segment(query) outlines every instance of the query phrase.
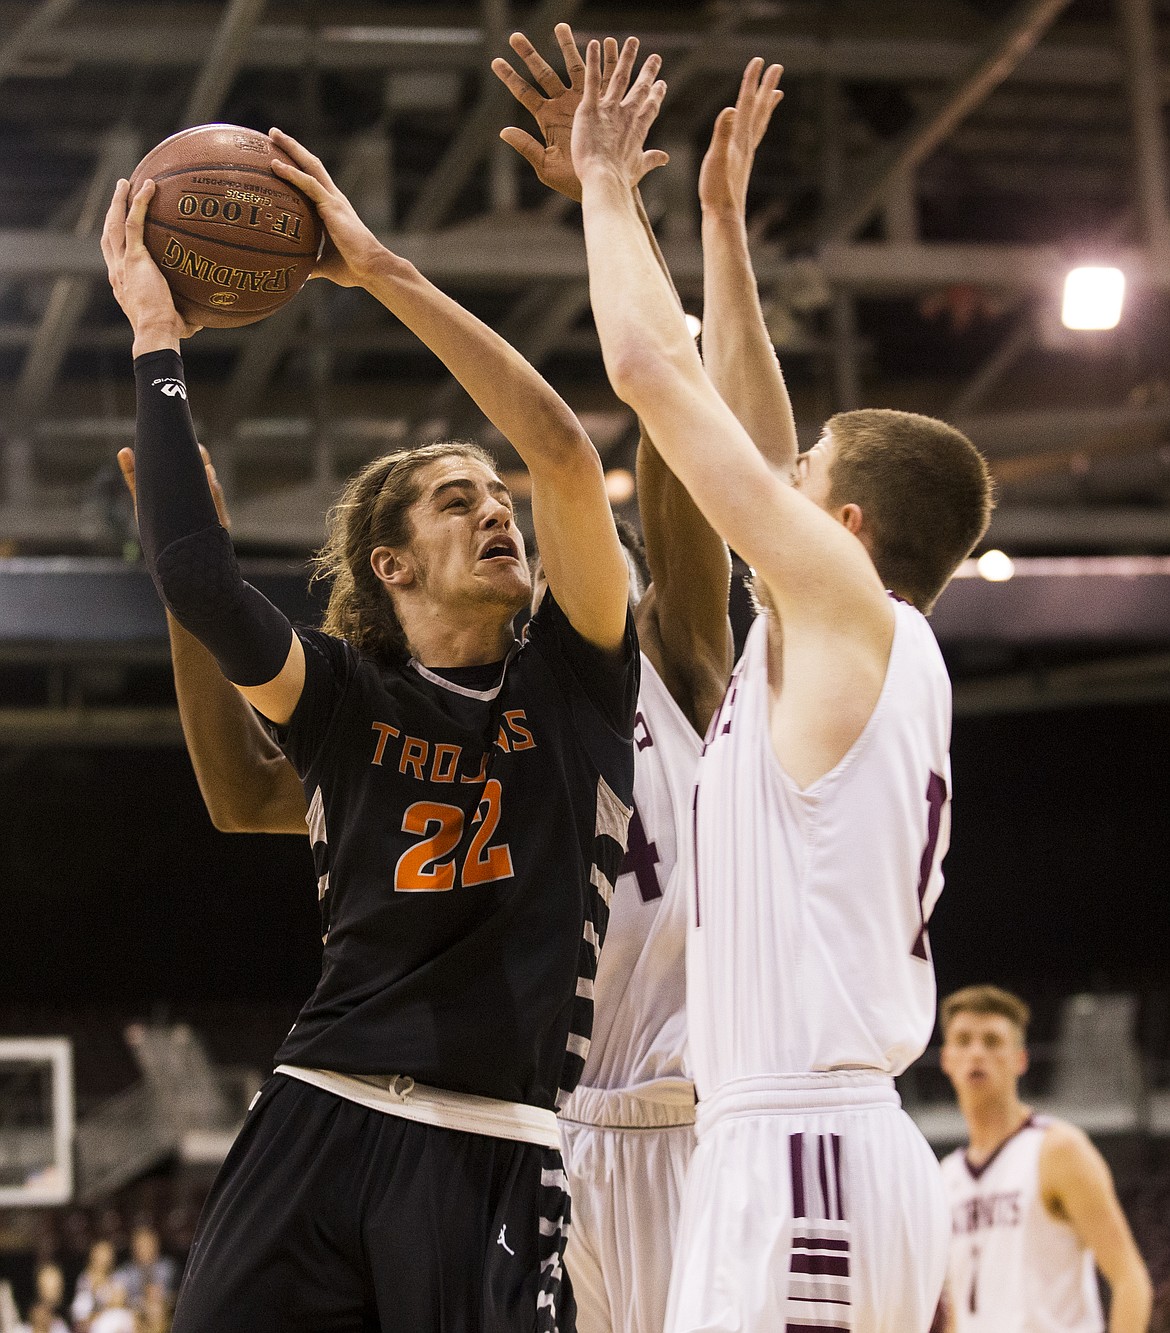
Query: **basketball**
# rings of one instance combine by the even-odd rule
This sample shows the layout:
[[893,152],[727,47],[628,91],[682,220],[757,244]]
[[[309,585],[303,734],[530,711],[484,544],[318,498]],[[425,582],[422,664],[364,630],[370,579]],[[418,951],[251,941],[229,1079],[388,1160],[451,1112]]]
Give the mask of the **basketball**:
[[266,134],[234,125],[214,124],[189,128],[168,138],[146,155],[135,169],[130,182],[131,199],[144,179],[152,178],[157,185],[147,213],[144,236],[147,249],[167,278],[179,314],[194,324],[215,327],[237,327],[260,320],[284,305],[307,280],[319,253],[323,230],[311,201],[270,169],[273,158],[285,159]]

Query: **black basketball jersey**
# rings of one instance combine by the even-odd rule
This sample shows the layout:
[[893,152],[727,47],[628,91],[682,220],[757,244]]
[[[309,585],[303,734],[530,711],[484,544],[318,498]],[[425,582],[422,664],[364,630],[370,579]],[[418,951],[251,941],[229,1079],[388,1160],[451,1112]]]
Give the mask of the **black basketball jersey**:
[[277,1062],[359,1074],[404,1074],[433,1087],[554,1108],[577,1083],[589,1047],[597,959],[607,924],[609,898],[624,854],[633,783],[632,740],[640,660],[631,616],[620,656],[601,653],[582,639],[548,594],[520,643],[498,667],[435,673],[415,663],[384,672],[340,639],[300,629],[306,660],[305,688],[291,722],[273,732],[303,780],[321,904],[324,950],[321,980],[277,1055]]

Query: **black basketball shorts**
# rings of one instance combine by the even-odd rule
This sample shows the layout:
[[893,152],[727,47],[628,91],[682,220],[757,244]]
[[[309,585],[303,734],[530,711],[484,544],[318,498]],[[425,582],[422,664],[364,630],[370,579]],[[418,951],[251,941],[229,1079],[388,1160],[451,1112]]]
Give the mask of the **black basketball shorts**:
[[562,1261],[570,1208],[561,1158],[557,1149],[427,1125],[370,1109],[285,1075],[273,1075],[254,1104],[208,1198],[188,1259],[173,1324],[173,1333],[574,1333],[575,1304]]

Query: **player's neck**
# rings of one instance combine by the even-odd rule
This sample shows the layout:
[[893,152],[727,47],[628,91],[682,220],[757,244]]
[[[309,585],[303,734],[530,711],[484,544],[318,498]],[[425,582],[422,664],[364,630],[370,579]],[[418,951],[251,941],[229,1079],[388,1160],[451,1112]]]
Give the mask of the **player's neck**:
[[1017,1132],[1032,1114],[1032,1108],[1021,1101],[1014,1089],[1008,1097],[989,1099],[968,1099],[960,1105],[969,1132],[968,1158],[977,1165],[988,1158],[1012,1135]]
[[498,609],[491,615],[468,616],[464,613],[457,615],[445,608],[432,607],[417,614],[399,612],[411,655],[425,667],[437,669],[482,665],[500,661],[507,656],[515,637],[511,620],[501,621]]

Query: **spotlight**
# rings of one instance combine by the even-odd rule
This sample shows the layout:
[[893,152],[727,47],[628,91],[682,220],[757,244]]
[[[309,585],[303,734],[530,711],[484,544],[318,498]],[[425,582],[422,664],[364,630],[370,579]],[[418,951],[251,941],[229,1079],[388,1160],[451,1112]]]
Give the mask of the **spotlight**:
[[1125,289],[1125,276],[1119,269],[1107,267],[1080,267],[1070,271],[1065,280],[1062,321],[1066,328],[1081,330],[1104,330],[1116,327],[1120,319]]
[[996,582],[1007,581],[1013,577],[1015,570],[1014,561],[1004,552],[997,549],[991,549],[981,555],[976,564],[979,575],[987,581]]
[[605,472],[606,491],[611,504],[623,504],[632,499],[636,489],[634,475],[630,470],[623,468],[614,468]]

